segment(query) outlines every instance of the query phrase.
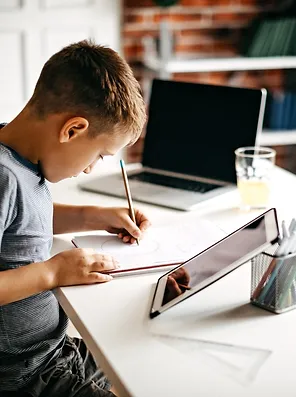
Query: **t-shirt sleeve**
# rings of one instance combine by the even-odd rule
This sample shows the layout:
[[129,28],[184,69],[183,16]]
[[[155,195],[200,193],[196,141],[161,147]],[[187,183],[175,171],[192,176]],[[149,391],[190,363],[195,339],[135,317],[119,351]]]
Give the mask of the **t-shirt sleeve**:
[[11,225],[14,220],[16,216],[17,210],[16,205],[17,185],[17,181],[15,176],[10,170],[5,167],[0,165],[0,253],[3,234],[6,229]]

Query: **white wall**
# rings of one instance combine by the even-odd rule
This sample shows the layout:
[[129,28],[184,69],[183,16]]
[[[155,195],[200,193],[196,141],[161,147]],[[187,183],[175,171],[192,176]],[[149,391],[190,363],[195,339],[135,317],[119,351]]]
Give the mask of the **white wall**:
[[107,45],[120,52],[121,0],[0,0],[0,120],[9,121],[20,110],[31,95],[44,62],[55,52],[69,43],[90,37],[94,38],[96,42]]

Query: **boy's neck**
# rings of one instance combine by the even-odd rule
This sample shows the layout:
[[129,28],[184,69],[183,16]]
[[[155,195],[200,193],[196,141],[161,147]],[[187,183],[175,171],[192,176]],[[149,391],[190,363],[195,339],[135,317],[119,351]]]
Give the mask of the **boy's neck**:
[[36,121],[32,116],[27,108],[24,108],[20,114],[8,124],[0,130],[0,142],[12,148],[20,155],[31,162],[37,164],[40,160],[42,148],[40,144],[42,141],[36,137],[38,133],[39,137],[42,132],[40,122]]

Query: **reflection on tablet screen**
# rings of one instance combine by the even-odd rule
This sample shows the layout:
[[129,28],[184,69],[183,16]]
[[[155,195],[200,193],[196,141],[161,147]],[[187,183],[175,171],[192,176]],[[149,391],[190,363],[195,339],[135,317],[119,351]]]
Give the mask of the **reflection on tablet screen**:
[[271,209],[262,215],[223,239],[208,249],[189,260],[175,270],[168,273],[160,278],[157,285],[151,312],[153,318],[153,312],[158,311],[164,306],[175,300],[178,302],[182,296],[186,297],[194,293],[215,281],[231,271],[264,249],[278,237],[278,228],[275,210]]

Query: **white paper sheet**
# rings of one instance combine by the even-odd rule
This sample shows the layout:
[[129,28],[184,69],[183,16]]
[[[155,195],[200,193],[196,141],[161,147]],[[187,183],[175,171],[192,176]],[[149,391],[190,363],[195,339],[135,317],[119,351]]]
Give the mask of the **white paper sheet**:
[[181,261],[188,259],[225,237],[226,233],[209,221],[195,220],[180,224],[171,224],[164,227],[155,228],[151,227],[146,233],[144,238],[140,241],[139,246],[136,244],[125,244],[116,236],[103,232],[95,234],[75,236],[74,239],[77,245],[82,248],[93,248],[99,253],[109,254],[119,261],[121,268],[128,268]]

